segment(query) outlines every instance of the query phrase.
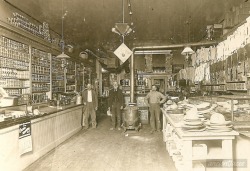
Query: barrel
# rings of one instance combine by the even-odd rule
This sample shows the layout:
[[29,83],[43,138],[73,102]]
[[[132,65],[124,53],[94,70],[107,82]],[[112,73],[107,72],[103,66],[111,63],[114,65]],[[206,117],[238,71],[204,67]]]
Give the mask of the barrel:
[[128,129],[136,129],[134,128],[138,127],[139,123],[139,116],[138,107],[136,106],[128,106],[124,108],[123,117],[123,126]]

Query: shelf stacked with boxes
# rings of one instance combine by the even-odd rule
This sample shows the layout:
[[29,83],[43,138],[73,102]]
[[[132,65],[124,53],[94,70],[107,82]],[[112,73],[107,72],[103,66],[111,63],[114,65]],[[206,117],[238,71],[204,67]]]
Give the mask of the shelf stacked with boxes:
[[84,68],[82,64],[80,63],[76,63],[76,77],[75,75],[76,79],[76,91],[79,92],[83,91],[84,87],[84,81],[83,83],[84,75]]
[[206,84],[201,86],[205,87],[205,91],[211,92],[210,91],[212,92],[213,91],[226,91],[226,85],[224,84]]
[[75,91],[76,85],[75,86],[76,82],[75,78],[76,74],[76,68],[75,68],[76,66],[74,61],[67,60],[66,72],[66,92]]
[[148,107],[145,103],[145,99],[144,101],[146,95],[144,94],[138,94],[136,97],[136,102],[139,110],[139,114],[140,120],[142,124],[148,124],[149,120],[149,112]]
[[20,42],[11,39],[4,36],[0,36],[0,86],[4,88],[8,95],[16,95],[20,97],[20,102],[24,103],[28,102],[30,93],[30,81],[29,83],[30,75],[30,71],[29,67],[30,61],[29,46]]
[[35,104],[39,103],[43,103],[47,102],[48,98],[48,96],[47,94],[50,90],[50,65],[51,55],[48,53],[38,49],[34,48],[32,48],[31,51],[32,61],[31,59],[32,67],[32,76],[31,80],[32,84],[32,103]]
[[238,91],[236,90],[245,91],[247,90],[245,81],[240,81],[242,82],[227,82],[226,89],[229,90]]
[[65,81],[64,74],[64,68],[62,66],[62,61],[60,59],[56,59],[56,57],[54,56],[52,56],[52,68],[51,66],[52,72],[52,93],[60,93],[65,91],[64,82]]

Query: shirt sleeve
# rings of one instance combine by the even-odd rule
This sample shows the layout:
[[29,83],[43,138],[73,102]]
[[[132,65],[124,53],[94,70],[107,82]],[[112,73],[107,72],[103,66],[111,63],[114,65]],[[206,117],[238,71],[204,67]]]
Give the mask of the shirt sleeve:
[[150,103],[148,101],[149,97],[149,93],[145,96],[144,100],[146,104]]
[[166,100],[166,96],[165,96],[161,93],[160,92],[160,97],[163,99],[159,102],[164,103]]

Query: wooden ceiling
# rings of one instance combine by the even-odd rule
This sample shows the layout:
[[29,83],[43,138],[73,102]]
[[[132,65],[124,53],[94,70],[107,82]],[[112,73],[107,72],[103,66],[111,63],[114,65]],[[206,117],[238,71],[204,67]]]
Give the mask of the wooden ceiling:
[[[135,30],[125,37],[125,43],[130,47],[137,45],[157,45],[178,44],[190,42],[198,42],[204,39],[206,35],[206,25],[223,22],[225,12],[233,6],[243,2],[243,0],[155,0],[70,0],[63,0],[64,8],[62,9],[62,0],[27,0],[23,1],[17,0],[5,0],[7,1],[41,22],[46,21],[51,29],[61,34],[61,20],[62,12],[67,12],[64,21],[64,34],[66,43],[72,44],[76,49],[80,50],[90,49],[94,51],[101,50],[105,52],[109,50],[113,51],[121,44],[122,38],[117,34],[112,32],[111,30],[115,23],[122,22],[123,16],[122,10],[123,10],[122,2],[124,2],[124,15],[125,21]],[[131,4],[130,9],[127,5]],[[129,15],[130,10],[133,14]],[[189,34],[189,25],[190,27],[190,37]]]

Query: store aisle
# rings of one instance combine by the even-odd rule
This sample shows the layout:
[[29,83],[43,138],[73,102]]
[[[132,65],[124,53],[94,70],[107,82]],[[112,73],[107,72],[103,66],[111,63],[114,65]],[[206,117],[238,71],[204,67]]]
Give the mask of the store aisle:
[[109,130],[110,124],[110,118],[104,115],[98,116],[98,127],[95,129],[90,129],[86,131],[82,130],[78,133],[49,153],[25,169],[25,171],[78,171],[175,171],[174,165],[165,148],[165,144],[162,139],[162,133],[149,134],[150,130],[149,125],[145,125],[140,131],[139,133],[129,130],[125,133],[117,130],[111,131]]

